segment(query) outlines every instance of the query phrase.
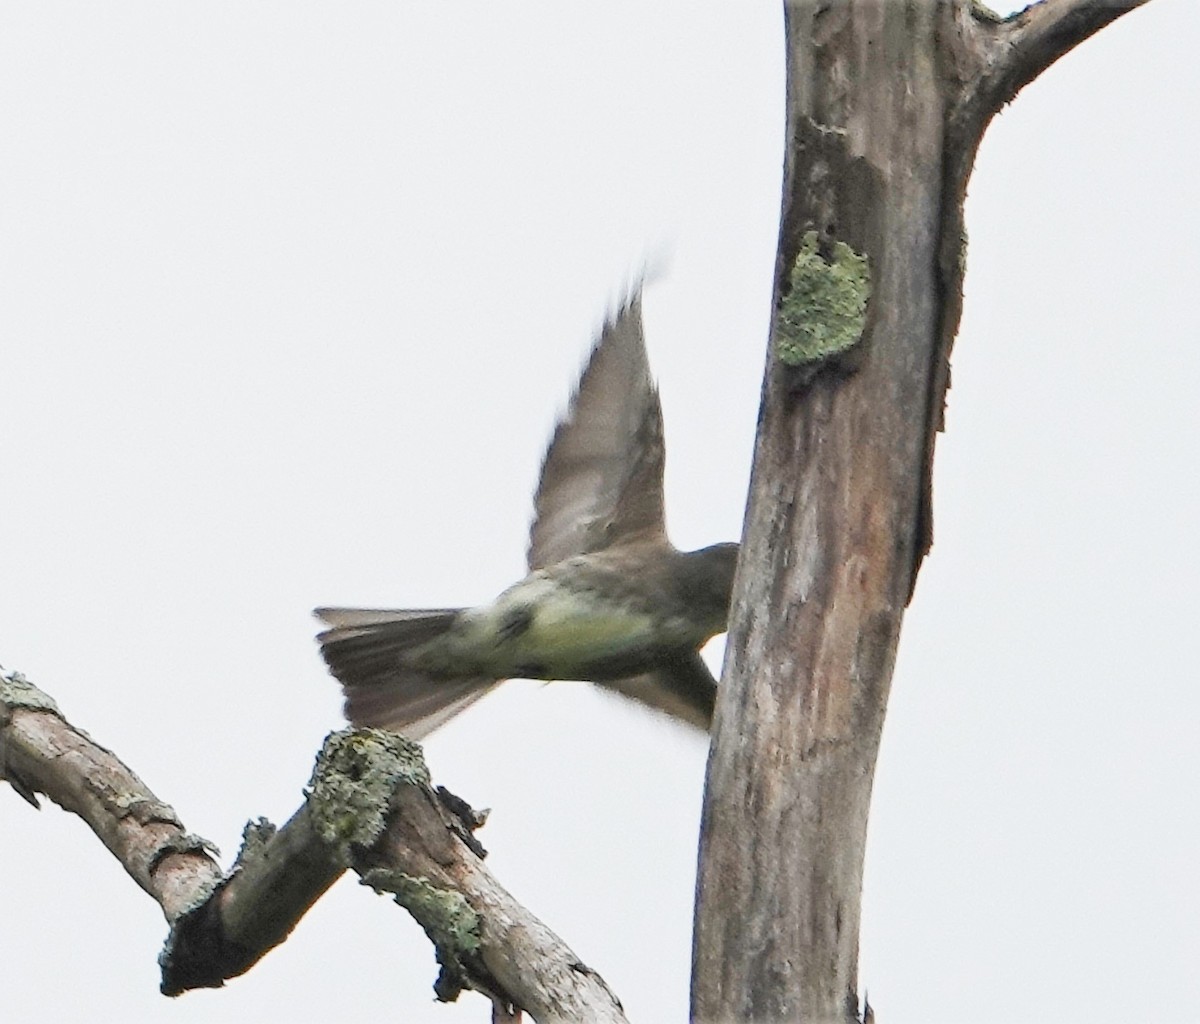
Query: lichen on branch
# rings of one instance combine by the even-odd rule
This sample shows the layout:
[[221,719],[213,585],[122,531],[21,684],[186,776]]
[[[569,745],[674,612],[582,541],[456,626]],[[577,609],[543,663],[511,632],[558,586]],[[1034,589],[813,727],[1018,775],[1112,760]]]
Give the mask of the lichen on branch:
[[478,979],[483,969],[478,956],[481,946],[480,917],[461,892],[438,885],[425,876],[413,876],[401,871],[377,869],[363,873],[362,882],[380,893],[388,892],[394,895],[396,903],[407,910],[421,926],[435,947],[436,959],[443,969],[435,985],[435,993],[440,1001],[453,1002],[464,988],[472,987],[472,978]]
[[348,844],[370,846],[382,835],[387,825],[393,795],[397,785],[403,782],[426,788],[430,787],[430,777],[419,745],[394,733],[372,729],[359,730],[347,729],[329,735],[318,757],[308,789],[308,803],[321,839],[342,849],[343,860],[348,866],[352,861]]
[[816,231],[807,231],[789,273],[790,289],[780,305],[775,335],[775,355],[787,367],[805,367],[848,351],[861,339],[865,327],[867,307],[871,291],[869,259],[841,241],[834,241],[828,261],[820,252]]

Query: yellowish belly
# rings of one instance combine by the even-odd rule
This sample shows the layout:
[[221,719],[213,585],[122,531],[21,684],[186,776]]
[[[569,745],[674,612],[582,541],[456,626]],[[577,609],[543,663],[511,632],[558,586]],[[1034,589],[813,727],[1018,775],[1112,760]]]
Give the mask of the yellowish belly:
[[517,676],[551,679],[611,679],[640,669],[662,645],[661,626],[651,615],[557,587],[550,581],[533,579],[503,594],[494,604],[468,611],[459,626],[431,645],[421,661],[430,667],[472,663],[481,671],[499,678]]

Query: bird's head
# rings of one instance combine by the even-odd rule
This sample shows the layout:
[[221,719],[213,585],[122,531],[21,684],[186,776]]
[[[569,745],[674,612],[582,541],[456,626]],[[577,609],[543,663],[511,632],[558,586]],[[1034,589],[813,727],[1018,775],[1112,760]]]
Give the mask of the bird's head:
[[688,570],[686,574],[690,600],[705,613],[705,618],[713,624],[712,634],[723,632],[727,625],[733,582],[739,551],[739,544],[724,542],[687,553]]

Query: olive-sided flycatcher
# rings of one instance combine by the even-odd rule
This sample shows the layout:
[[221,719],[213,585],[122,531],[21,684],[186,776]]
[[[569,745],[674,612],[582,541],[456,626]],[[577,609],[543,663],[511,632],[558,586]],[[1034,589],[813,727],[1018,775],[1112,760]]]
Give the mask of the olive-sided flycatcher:
[[663,501],[664,446],[661,407],[645,353],[638,289],[603,327],[565,417],[558,423],[542,464],[528,551],[529,574],[488,604],[465,609],[407,610],[318,609],[315,614],[330,627],[318,636],[324,658],[345,691],[345,714],[353,725],[386,728],[420,739],[507,678],[588,680],[705,730],[711,722],[717,684],[698,653],[702,644],[726,628],[738,545],[726,542],[691,552],[679,552],[666,537]]

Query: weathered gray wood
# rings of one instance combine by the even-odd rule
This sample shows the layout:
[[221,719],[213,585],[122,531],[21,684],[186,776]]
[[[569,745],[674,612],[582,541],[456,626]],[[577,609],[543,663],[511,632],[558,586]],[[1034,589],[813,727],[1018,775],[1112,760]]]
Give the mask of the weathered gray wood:
[[541,1024],[625,1024],[620,1003],[597,972],[586,966],[561,939],[515,900],[489,873],[473,831],[484,821],[461,800],[431,785],[420,746],[397,735],[373,730],[346,730],[326,738],[301,809],[278,831],[263,819],[246,827],[244,846],[228,876],[208,853],[212,845],[186,832],[172,809],[157,798],[124,763],[65,720],[52,699],[19,675],[0,674],[0,776],[36,808],[40,792],[84,820],[143,890],[158,902],[172,928],[160,960],[163,993],[174,996],[197,987],[215,987],[246,971],[286,938],[306,912],[348,867],[379,891],[391,892],[426,930],[444,967],[435,991],[451,1000],[464,988],[474,988],[493,1000],[496,1020],[517,1020],[523,1010]]
[[36,808],[38,792],[83,819],[126,870],[132,879],[160,905],[167,920],[173,923],[214,891],[224,874],[211,855],[212,845],[187,831],[171,807],[159,799],[118,757],[67,722],[51,698],[18,673],[0,674],[0,779],[5,779]]
[[[624,1024],[626,1019],[619,1001],[596,971],[585,965],[560,938],[525,909],[490,874],[482,861],[482,849],[470,834],[481,820],[460,801],[430,787],[420,748],[410,740],[378,730],[347,730],[327,738],[314,777],[309,804],[319,834],[341,844],[346,863],[377,891],[394,893],[397,902],[411,913],[434,943],[442,972],[434,989],[441,999],[454,999],[462,988],[472,988],[492,998],[498,1019],[511,1019],[522,1009],[540,1024],[573,1024],[582,1020],[599,1024]],[[400,772],[377,769],[382,758],[401,764]]]
[[304,915],[347,869],[330,846],[317,837],[307,802],[278,830],[264,819],[246,826],[243,847],[233,868],[213,893],[195,901],[189,911],[175,922],[159,959],[162,993],[173,996],[196,988],[221,987],[225,981],[247,972],[270,951],[285,941]]
[[[540,1024],[626,1024],[622,1005],[598,973],[583,962],[564,942],[508,893],[451,829],[435,827],[448,818],[445,809],[429,802],[415,789],[402,794],[387,832],[371,853],[353,865],[368,883],[397,893],[397,899],[423,926],[438,947],[439,962],[446,963],[448,929],[438,921],[442,912],[436,894],[454,894],[460,908],[471,916],[477,943],[468,957],[454,956],[468,962],[469,986],[492,996],[500,1019],[518,1019],[521,1009]],[[390,880],[400,876],[408,882],[397,890]],[[452,980],[444,969],[439,986]],[[371,861],[377,861],[383,870],[370,871]]]
[[802,238],[813,230],[827,254],[839,241],[869,258],[872,293],[859,346],[822,364],[797,368],[776,358],[777,329],[768,353],[747,518],[709,764],[702,827],[693,964],[692,1015],[700,1022],[759,1021],[849,1022],[858,1020],[857,959],[863,858],[872,781],[903,612],[921,559],[931,543],[929,471],[947,383],[947,355],[959,320],[963,263],[962,202],[978,139],[995,111],[1045,66],[1128,8],[1087,0],[1053,0],[1006,21],[965,0],[791,0],[786,4],[788,62],[787,151],[774,307],[779,310]]

